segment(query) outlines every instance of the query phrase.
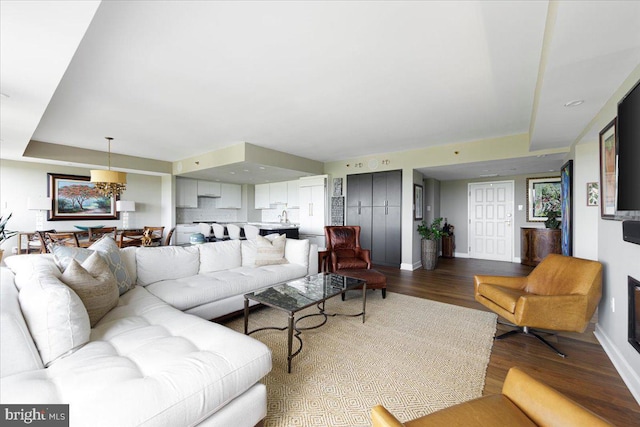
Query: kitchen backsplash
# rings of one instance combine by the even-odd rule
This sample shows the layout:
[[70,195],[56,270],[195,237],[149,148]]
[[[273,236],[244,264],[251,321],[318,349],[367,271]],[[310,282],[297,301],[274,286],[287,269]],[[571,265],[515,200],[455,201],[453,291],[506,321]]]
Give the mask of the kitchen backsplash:
[[[283,204],[281,207],[272,209],[262,209],[262,222],[280,222],[282,213],[285,208]],[[289,222],[294,223],[299,223],[299,209],[295,208],[289,208],[291,209],[286,209]]]
[[211,198],[198,197],[198,208],[176,208],[176,222],[180,224],[186,224],[201,221],[205,221],[214,220],[218,222],[238,222],[238,209],[217,209],[215,204],[217,199]]

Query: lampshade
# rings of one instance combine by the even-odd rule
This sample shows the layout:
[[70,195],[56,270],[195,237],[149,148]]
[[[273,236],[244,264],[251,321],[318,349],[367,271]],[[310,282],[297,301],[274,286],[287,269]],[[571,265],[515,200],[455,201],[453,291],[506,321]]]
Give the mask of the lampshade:
[[135,212],[135,201],[120,200],[116,202],[116,210],[119,212]]
[[90,181],[95,184],[95,187],[104,195],[110,197],[118,197],[126,188],[126,173],[122,172],[112,171],[110,166],[111,154],[110,145],[113,138],[111,137],[105,137],[108,142],[108,170],[91,170],[91,177]]
[[51,210],[52,206],[52,199],[47,197],[48,198],[33,198],[29,197],[27,201],[28,206],[28,210]]

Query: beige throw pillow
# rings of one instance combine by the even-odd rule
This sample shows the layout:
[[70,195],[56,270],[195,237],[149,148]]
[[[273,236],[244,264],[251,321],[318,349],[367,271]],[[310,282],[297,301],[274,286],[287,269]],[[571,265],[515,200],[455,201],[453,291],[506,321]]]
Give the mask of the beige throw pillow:
[[80,265],[77,260],[72,259],[62,275],[61,280],[68,286],[75,291],[82,301],[88,313],[90,321],[90,326],[93,328],[99,320],[118,304],[119,297],[119,293],[116,279],[106,262],[97,252],[94,252]]
[[255,266],[284,264],[289,262],[284,256],[286,241],[286,235],[282,235],[270,241],[269,239],[257,235],[256,242],[256,251]]

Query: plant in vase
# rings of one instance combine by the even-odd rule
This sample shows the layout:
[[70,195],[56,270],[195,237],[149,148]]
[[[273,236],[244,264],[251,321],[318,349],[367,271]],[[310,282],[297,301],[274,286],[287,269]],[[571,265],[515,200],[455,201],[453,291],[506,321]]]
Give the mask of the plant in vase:
[[417,230],[422,238],[421,242],[422,250],[422,265],[424,269],[431,270],[436,269],[438,258],[438,240],[449,234],[443,230],[442,224],[443,218],[439,217],[434,219],[431,224],[427,224],[424,220],[418,225]]
[[[6,218],[0,216],[0,247],[6,241],[19,233],[16,231],[10,231],[5,229],[6,224],[13,214],[11,212]],[[0,262],[2,259],[4,250],[0,248]]]
[[551,210],[550,210],[545,213],[546,217],[547,215],[547,220],[543,223],[545,223],[545,227],[551,229],[557,229],[561,226],[561,221],[557,219],[560,217],[561,213],[559,211]]

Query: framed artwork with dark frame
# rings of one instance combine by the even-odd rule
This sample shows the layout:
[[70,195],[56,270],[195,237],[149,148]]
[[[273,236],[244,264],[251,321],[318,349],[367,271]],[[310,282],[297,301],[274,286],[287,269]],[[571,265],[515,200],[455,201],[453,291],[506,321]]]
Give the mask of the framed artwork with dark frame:
[[423,220],[423,186],[416,184],[414,184],[414,220]]
[[573,164],[573,160],[568,160],[561,168],[561,212],[562,220],[561,225],[562,235],[561,240],[562,254],[566,256],[572,256],[572,220],[573,202],[572,198]]
[[616,120],[615,118],[599,133],[600,167],[600,196],[601,218],[606,219],[615,219],[616,209],[617,175],[617,152],[616,129]]
[[112,198],[101,195],[88,176],[69,175],[52,173],[48,173],[48,180],[49,184],[48,195],[52,200],[52,209],[50,212],[48,220],[52,221],[63,220],[83,220],[106,219],[112,220],[119,219],[119,214],[116,210],[116,200]]
[[527,178],[527,222],[543,222],[547,220],[546,212],[553,210],[557,212],[561,211],[561,177],[542,177],[540,178]]

